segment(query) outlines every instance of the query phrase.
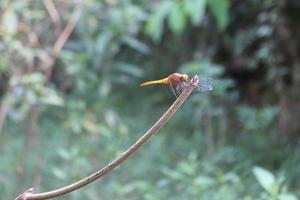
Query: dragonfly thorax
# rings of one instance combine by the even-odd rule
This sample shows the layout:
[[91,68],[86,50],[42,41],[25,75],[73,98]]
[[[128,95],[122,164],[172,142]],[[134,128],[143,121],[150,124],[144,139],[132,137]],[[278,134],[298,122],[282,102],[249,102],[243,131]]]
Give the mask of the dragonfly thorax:
[[168,79],[170,80],[174,80],[187,81],[189,78],[187,74],[174,73],[170,75],[169,75]]

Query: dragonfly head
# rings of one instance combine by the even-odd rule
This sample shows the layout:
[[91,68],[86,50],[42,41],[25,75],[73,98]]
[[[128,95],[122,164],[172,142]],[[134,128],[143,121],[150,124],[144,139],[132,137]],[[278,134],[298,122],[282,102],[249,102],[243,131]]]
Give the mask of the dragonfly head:
[[181,74],[180,76],[180,80],[183,81],[187,81],[189,78],[187,74]]

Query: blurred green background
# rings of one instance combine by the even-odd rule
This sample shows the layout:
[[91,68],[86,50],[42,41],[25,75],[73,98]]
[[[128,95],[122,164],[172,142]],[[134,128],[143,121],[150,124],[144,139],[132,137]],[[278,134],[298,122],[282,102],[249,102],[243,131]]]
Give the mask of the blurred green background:
[[33,186],[39,191],[46,191],[69,184],[84,177],[107,164],[129,146],[150,127],[175,99],[168,88],[157,86],[140,88],[139,84],[144,81],[165,77],[174,72],[212,76],[219,80],[213,92],[192,94],[166,126],[131,158],[103,179],[59,199],[115,199],[130,200],[141,199],[150,200],[171,199],[175,200],[254,199],[294,200],[300,197],[300,115],[300,37],[300,5],[298,0],[140,0],[90,0],[82,1],[60,0],[28,1],[0,0],[0,7],[0,155],[0,199],[13,199],[19,193]]

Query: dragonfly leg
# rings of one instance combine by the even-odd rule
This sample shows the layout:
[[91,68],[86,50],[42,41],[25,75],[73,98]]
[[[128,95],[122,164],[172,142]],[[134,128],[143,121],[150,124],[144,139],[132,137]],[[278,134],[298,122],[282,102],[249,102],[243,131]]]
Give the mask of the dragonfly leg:
[[180,94],[178,94],[178,92],[171,83],[170,86],[170,88],[175,97],[178,98]]

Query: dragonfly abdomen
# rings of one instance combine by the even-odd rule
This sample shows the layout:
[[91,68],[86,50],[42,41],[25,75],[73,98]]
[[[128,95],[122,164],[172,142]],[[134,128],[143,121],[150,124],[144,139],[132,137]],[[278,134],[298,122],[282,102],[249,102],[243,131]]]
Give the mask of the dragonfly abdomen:
[[146,86],[150,85],[161,84],[168,85],[169,83],[169,82],[168,78],[164,78],[164,79],[157,80],[145,82],[139,85],[142,86]]

